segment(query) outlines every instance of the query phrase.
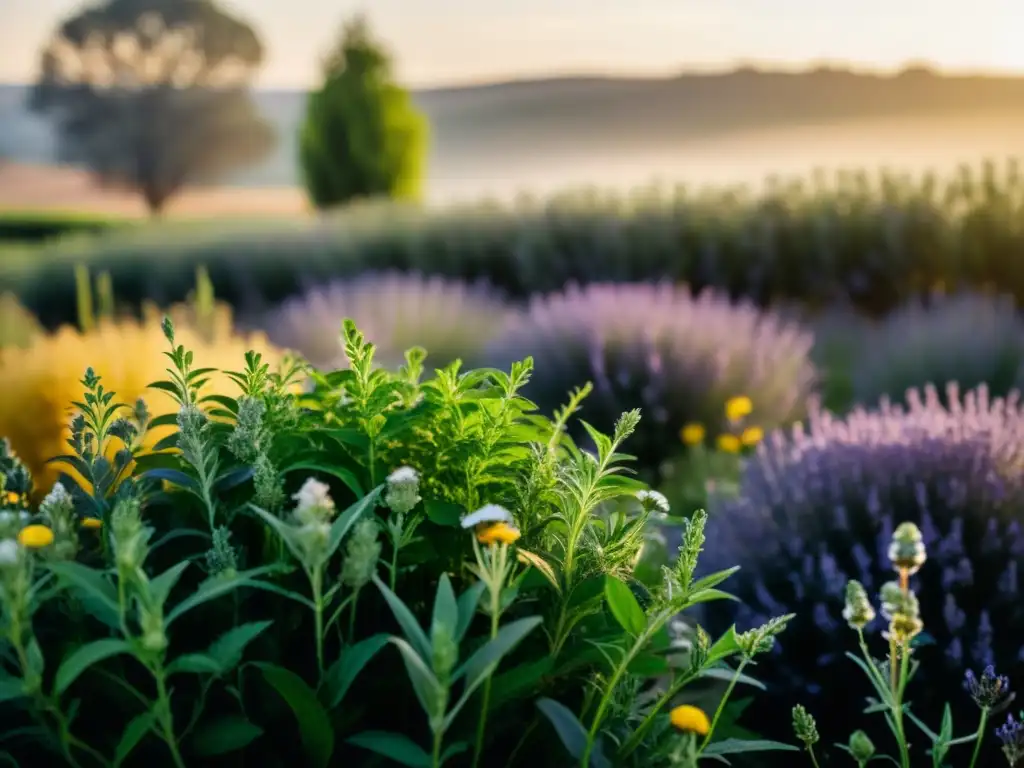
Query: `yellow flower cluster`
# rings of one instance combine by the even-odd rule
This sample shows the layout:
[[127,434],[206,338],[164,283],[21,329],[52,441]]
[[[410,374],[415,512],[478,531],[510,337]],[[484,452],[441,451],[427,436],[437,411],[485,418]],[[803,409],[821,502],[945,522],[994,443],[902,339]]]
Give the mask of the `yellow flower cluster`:
[[[757,426],[747,426],[737,433],[729,432],[718,435],[715,441],[717,449],[725,453],[738,454],[745,447],[755,446],[764,439],[764,430]],[[738,396],[727,400],[725,407],[725,415],[729,425],[735,427],[753,412],[753,403],[748,396]],[[682,426],[680,437],[684,445],[693,446],[704,444],[707,434],[705,426],[695,421]]]
[[[161,328],[161,315],[150,308],[143,320],[103,320],[88,334],[66,326],[53,333],[39,337],[28,349],[8,348],[0,351],[0,435],[10,438],[12,447],[33,474],[38,494],[48,492],[62,470],[46,463],[49,458],[68,452],[69,423],[74,411],[72,402],[82,398],[81,377],[92,366],[106,390],[116,392],[116,401],[131,405],[142,396],[153,417],[173,412],[177,406],[166,392],[145,389],[150,383],[167,378],[166,369],[170,363],[162,353],[169,348]],[[243,355],[249,348],[261,352],[272,366],[280,357],[262,335],[243,337],[234,333],[230,309],[221,306],[200,334],[188,324],[176,327],[176,342],[195,352],[195,368],[208,366],[237,370],[243,366]],[[234,396],[239,391],[229,378],[220,373],[213,375],[203,391]],[[154,428],[145,441],[151,446],[172,428]]]

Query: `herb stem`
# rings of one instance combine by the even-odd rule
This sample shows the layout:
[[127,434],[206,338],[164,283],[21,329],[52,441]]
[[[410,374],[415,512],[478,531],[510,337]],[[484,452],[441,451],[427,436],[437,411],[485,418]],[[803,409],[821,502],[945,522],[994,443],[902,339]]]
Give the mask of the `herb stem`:
[[989,714],[989,707],[983,707],[981,713],[977,734],[977,737],[971,760],[969,764],[969,768],[974,768],[979,757],[987,723]]
[[726,705],[744,669],[748,662],[748,658],[742,658],[730,681],[724,694],[717,707],[709,728],[698,750],[698,753],[702,752],[710,742],[713,737],[716,726],[720,719]]

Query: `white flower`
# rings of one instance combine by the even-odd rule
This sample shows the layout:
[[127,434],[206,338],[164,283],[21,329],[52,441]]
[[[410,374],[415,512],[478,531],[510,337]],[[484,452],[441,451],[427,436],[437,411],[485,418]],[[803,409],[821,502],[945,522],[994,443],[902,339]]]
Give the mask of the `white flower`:
[[419,476],[416,470],[411,467],[406,466],[402,466],[392,472],[387,478],[387,482],[393,485],[418,484],[419,480]]
[[313,509],[334,510],[334,503],[329,494],[330,486],[313,478],[308,478],[298,492],[291,497],[297,502],[296,512],[305,512]]
[[60,509],[71,509],[73,506],[73,498],[61,482],[57,482],[43,500],[40,506],[40,511],[47,514]]
[[5,539],[0,542],[0,566],[12,565],[18,562],[19,554],[19,545],[14,539]]
[[642,490],[636,493],[636,497],[645,508],[655,510],[662,513],[668,513],[670,510],[670,505],[667,498],[660,492],[653,490]]
[[471,528],[484,523],[495,523],[500,522],[513,523],[513,516],[508,510],[501,506],[493,504],[487,504],[476,511],[462,518],[461,525],[464,529]]

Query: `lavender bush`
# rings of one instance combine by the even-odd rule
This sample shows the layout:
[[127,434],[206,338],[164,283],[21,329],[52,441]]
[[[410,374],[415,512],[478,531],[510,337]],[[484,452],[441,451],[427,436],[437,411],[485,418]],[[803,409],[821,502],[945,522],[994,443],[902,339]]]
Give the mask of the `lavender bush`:
[[337,281],[311,289],[303,295],[289,300],[263,318],[259,323],[276,345],[299,351],[316,367],[328,370],[344,365],[344,354],[338,340],[342,319],[351,317],[377,347],[377,360],[388,368],[403,364],[405,350],[413,346],[424,346],[430,350],[429,367],[441,367],[455,360],[474,357],[500,327],[506,310],[500,296],[483,284],[471,284],[436,277],[428,278],[416,274],[370,273],[351,280]]
[[908,389],[932,383],[941,388],[948,382],[957,382],[963,390],[987,383],[991,395],[1003,396],[1021,383],[1024,366],[1024,326],[1010,297],[978,294],[959,294],[950,296],[935,296],[929,302],[917,301],[906,305],[863,333],[859,349],[852,354],[852,391],[857,402],[873,406],[883,395],[901,401]]
[[512,317],[488,349],[488,362],[499,366],[529,354],[535,358],[537,371],[526,393],[548,413],[565,401],[567,391],[583,381],[592,381],[595,390],[583,403],[582,417],[601,429],[611,426],[623,409],[641,408],[645,417],[629,448],[648,467],[671,455],[673,446],[681,446],[680,429],[687,423],[700,423],[712,439],[722,426],[725,402],[736,396],[748,396],[754,404],[747,422],[770,429],[800,417],[817,378],[809,356],[813,338],[803,327],[744,302],[734,304],[722,295],[706,290],[695,298],[687,288],[663,284],[595,284],[532,300],[527,310]]
[[[992,399],[984,387],[962,395],[950,384],[945,407],[934,387],[909,392],[906,408],[885,404],[877,412],[857,409],[841,420],[825,412],[813,411],[806,428],[796,427],[789,436],[778,431],[763,443],[743,474],[740,496],[714,505],[704,565],[712,570],[725,561],[742,563],[736,594],[743,602],[734,615],[708,615],[711,625],[791,612],[798,614],[772,660],[756,672],[773,689],[773,706],[760,713],[763,722],[782,728],[780,699],[829,706],[831,724],[846,724],[860,711],[868,693],[858,671],[843,658],[844,650],[853,650],[842,616],[847,580],[856,579],[874,596],[891,576],[885,565],[894,528],[909,520],[920,527],[930,564],[911,579],[932,644],[921,649],[922,670],[909,684],[917,716],[936,722],[935,702],[963,700],[951,693],[967,667],[982,668],[994,663],[1012,677],[1024,671],[1024,610],[1019,581],[1024,545],[1019,515],[1024,506],[1024,410],[1015,391],[1006,399]],[[822,740],[844,739],[848,734],[829,732]]]

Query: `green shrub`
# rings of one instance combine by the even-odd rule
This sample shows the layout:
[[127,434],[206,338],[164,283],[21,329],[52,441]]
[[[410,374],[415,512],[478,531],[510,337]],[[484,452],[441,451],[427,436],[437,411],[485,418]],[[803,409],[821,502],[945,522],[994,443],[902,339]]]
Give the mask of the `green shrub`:
[[[179,400],[177,415],[152,419],[142,403],[123,409],[89,369],[63,464],[89,481],[81,488],[66,476],[36,509],[26,500],[31,484],[17,458],[0,451],[0,604],[3,608],[0,707],[6,733],[23,737],[5,744],[16,764],[35,764],[43,746],[70,765],[200,765],[224,755],[265,766],[367,764],[373,752],[405,766],[476,765],[673,765],[672,752],[728,755],[745,748],[715,731],[727,699],[719,696],[713,721],[687,701],[689,682],[737,678],[731,660],[744,664],[769,646],[786,618],[742,634],[730,630],[714,645],[701,633],[694,652],[670,651],[669,620],[691,605],[725,596],[715,588],[729,573],[693,579],[705,516],[695,516],[678,562],[649,590],[631,579],[647,523],[661,502],[630,477],[622,447],[639,420],[639,412],[625,413],[610,437],[592,431],[596,454],[581,453],[563,434],[580,396],[548,421],[518,394],[531,373],[531,360],[514,364],[509,371],[448,369],[421,381],[421,353],[414,350],[398,374],[373,367],[373,349],[349,321],[343,326],[348,368],[305,382],[298,364],[273,372],[252,352],[236,374],[238,397],[197,396],[210,371],[193,367],[192,353],[175,344],[173,325],[165,321],[169,378],[155,386]],[[652,706],[633,694],[660,678],[672,681]],[[177,426],[150,453],[139,449],[147,429]],[[746,749],[796,749],[763,742]]]
[[239,308],[260,300],[274,303],[300,291],[310,281],[349,276],[365,271],[409,270],[470,280],[485,279],[514,299],[563,288],[567,282],[672,280],[700,289],[710,286],[765,304],[788,298],[820,308],[841,299],[877,315],[943,282],[947,288],[993,284],[1019,299],[1024,298],[1024,271],[1019,269],[1017,256],[1024,246],[1024,181],[1011,163],[1004,172],[988,164],[980,172],[969,170],[943,183],[930,175],[917,180],[883,174],[874,182],[865,174],[839,174],[834,182],[776,184],[757,196],[733,191],[643,190],[625,197],[586,192],[562,195],[543,203],[465,206],[431,211],[396,205],[365,205],[316,221],[160,228],[43,248],[31,263],[0,264],[0,290],[11,287],[47,325],[67,320],[73,294],[72,265],[82,261],[95,272],[110,270],[117,295],[134,304],[147,297],[164,304],[180,300],[188,293],[196,266],[208,266],[218,296]]
[[345,26],[337,48],[325,65],[325,79],[322,87],[310,96],[300,136],[300,160],[309,197],[319,209],[370,197],[418,198],[422,184],[427,151],[428,129],[426,118],[415,106],[408,91],[394,83],[391,62],[377,41],[373,40],[364,17],[358,17]]
[[70,214],[39,212],[0,211],[0,244],[9,243],[37,243],[62,237],[66,235],[101,233],[126,224],[115,220],[81,214]]

